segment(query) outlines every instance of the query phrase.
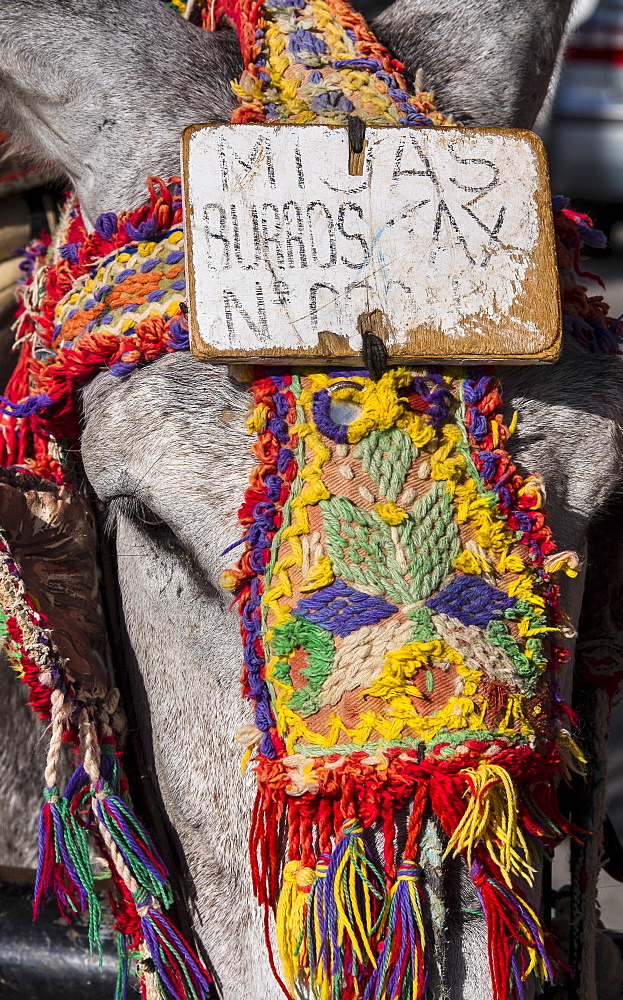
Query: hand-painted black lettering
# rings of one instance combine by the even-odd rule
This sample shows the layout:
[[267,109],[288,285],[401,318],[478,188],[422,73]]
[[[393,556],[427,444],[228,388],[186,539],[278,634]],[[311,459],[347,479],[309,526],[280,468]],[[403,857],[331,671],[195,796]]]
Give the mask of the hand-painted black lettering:
[[287,307],[290,301],[290,290],[288,285],[284,280],[275,278],[273,280],[273,289],[274,297],[273,301],[275,304]]
[[333,267],[337,262],[337,253],[334,220],[329,210],[321,201],[313,201],[307,205],[307,219],[309,228],[312,257],[315,264],[323,268]]
[[227,159],[225,152],[223,136],[220,136],[217,145],[219,159],[222,191],[227,191],[229,184],[229,173]]
[[385,289],[386,293],[389,293],[392,287],[397,287],[403,290],[406,294],[411,295],[412,293],[412,288],[404,283],[406,282],[399,279],[392,279],[385,282]]
[[256,280],[255,285],[256,296],[258,311],[258,318],[261,332],[260,335],[263,342],[267,344],[270,343],[270,336],[262,284]]
[[363,220],[363,210],[360,206],[352,202],[346,202],[340,206],[337,225],[339,233],[347,240],[358,242],[361,248],[361,260],[357,261],[350,260],[341,254],[341,262],[351,268],[360,269],[367,265],[370,259],[371,250],[367,241],[361,233],[346,231],[345,226],[346,217],[348,213],[353,213],[359,218],[360,222]]
[[360,288],[368,289],[368,279],[363,279],[357,281],[351,282],[345,287],[344,292],[346,298],[351,298],[352,293],[355,289]]
[[[280,270],[285,268],[282,244],[282,229],[281,214],[277,206],[271,203],[263,203],[261,215],[264,260],[269,267],[276,265]],[[274,247],[274,256],[271,260],[271,246]]]
[[[288,268],[300,267],[307,268],[307,256],[305,247],[303,221],[301,209],[299,205],[293,201],[288,201],[283,208],[283,225],[287,254]],[[298,249],[298,263],[295,263],[295,243]]]
[[419,176],[429,178],[439,192],[440,187],[436,173],[432,167],[428,158],[419,144],[414,137],[410,136],[409,146],[414,149],[422,165],[423,169],[415,169],[413,168],[403,169],[402,165],[403,157],[405,151],[406,139],[402,139],[395,153],[394,164],[390,188],[393,192],[402,176]]
[[471,206],[475,204],[478,199],[474,197],[474,200],[466,202],[461,208],[484,230],[491,239],[497,239],[506,215],[506,205],[502,205],[498,213],[498,216],[493,226],[489,226],[473,212]]
[[307,207],[307,223],[309,227],[309,233],[313,262],[320,267],[334,267],[337,263],[337,248],[335,240],[335,225],[330,210],[320,201],[311,201]]
[[[310,287],[309,296],[310,315],[312,330],[317,333],[321,326],[318,319],[318,312],[327,306],[337,298],[339,294],[337,289],[333,285],[322,283],[315,283]],[[319,307],[318,302],[318,293],[323,289],[333,294],[331,300],[323,306]]]
[[[225,269],[230,267],[230,240],[225,234],[227,227],[227,219],[224,207],[215,203],[209,203],[204,208],[204,218],[205,222],[204,231],[207,247],[207,261],[208,267],[218,269]],[[220,241],[219,252],[213,257],[212,240]],[[218,213],[218,223],[211,222],[211,216],[214,212]]]
[[[472,255],[469,249],[465,238],[463,235],[457,222],[444,199],[440,198],[438,204],[433,235],[435,240],[439,241],[444,216],[445,217],[457,241],[463,249],[470,264],[475,265],[475,259]],[[435,253],[434,248],[431,252],[431,260]]]
[[502,227],[506,213],[506,206],[502,206],[498,213],[497,219],[493,226],[489,226],[472,211],[471,206],[478,202],[480,196],[467,203],[462,205],[463,210],[489,235],[490,240],[480,267],[486,267],[495,249],[501,247],[501,242],[499,238],[499,233]]
[[473,164],[483,166],[487,168],[491,171],[491,176],[486,182],[479,185],[467,185],[460,182],[454,177],[449,178],[450,182],[463,191],[477,193],[489,191],[499,184],[500,176],[500,171],[496,164],[483,158],[464,158],[458,155],[455,147],[457,142],[452,142],[448,144],[448,151],[454,160],[461,165],[466,165]]
[[246,270],[256,269],[260,264],[262,252],[257,206],[251,205],[251,234],[247,230],[246,243],[252,247],[254,258],[246,260],[243,253],[241,232],[236,205],[230,204],[230,211],[232,224],[234,251],[238,265]]
[[269,335],[267,317],[262,286],[260,282],[255,282],[255,287],[257,310],[257,322],[247,311],[233,291],[229,289],[223,289],[223,299],[226,319],[231,347],[244,347],[248,345],[248,336],[246,332],[238,333],[236,329],[236,319],[240,316],[248,328],[263,345],[269,343]]
[[305,180],[301,155],[299,143],[297,142],[295,146],[295,161],[297,176],[298,187],[303,190],[305,189]]
[[250,152],[247,160],[243,160],[238,153],[227,140],[225,136],[220,134],[218,144],[219,159],[221,168],[221,180],[223,191],[229,191],[232,180],[232,164],[234,160],[248,173],[257,168],[263,158],[266,164],[267,177],[271,188],[276,187],[274,166],[271,143],[268,136],[260,136]]

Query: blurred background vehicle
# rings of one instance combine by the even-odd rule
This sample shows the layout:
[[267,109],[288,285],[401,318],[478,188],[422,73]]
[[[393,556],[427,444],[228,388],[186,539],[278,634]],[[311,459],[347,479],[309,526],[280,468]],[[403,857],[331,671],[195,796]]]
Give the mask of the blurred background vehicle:
[[611,250],[623,252],[623,0],[600,0],[570,37],[549,123],[545,128],[544,135],[548,146],[553,191],[565,194],[573,200],[575,207],[587,209],[595,218],[597,225],[607,233]]

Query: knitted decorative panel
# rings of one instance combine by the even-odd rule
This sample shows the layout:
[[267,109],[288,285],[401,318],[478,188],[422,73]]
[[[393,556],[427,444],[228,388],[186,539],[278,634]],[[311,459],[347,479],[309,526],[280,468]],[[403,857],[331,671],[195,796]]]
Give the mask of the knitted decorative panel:
[[450,121],[434,108],[431,94],[410,95],[402,73],[404,68],[377,40],[361,16],[344,0],[267,0],[262,4],[249,0],[218,0],[203,10],[205,27],[213,27],[222,19],[234,24],[240,39],[245,70],[233,89],[241,104],[231,117],[234,122],[284,122],[299,124],[323,122],[345,125],[351,113],[376,125],[444,125]]
[[[553,571],[576,572],[577,556],[556,551],[543,515],[540,480],[519,475],[505,449],[510,433],[502,422],[499,386],[485,374],[468,377],[461,371],[392,369],[376,383],[362,373],[272,376],[254,384],[256,407],[251,423],[260,460],[241,512],[247,546],[236,571],[225,576],[239,600],[245,649],[245,692],[255,703],[257,727],[242,734],[249,756],[255,747],[258,796],[251,841],[255,886],[260,902],[277,904],[278,941],[288,989],[307,981],[319,997],[392,996],[398,974],[402,996],[421,997],[426,983],[426,893],[417,859],[424,816],[432,808],[448,838],[447,851],[465,857],[490,925],[490,957],[496,998],[518,993],[529,970],[543,981],[553,973],[538,920],[519,889],[520,879],[532,883],[536,859],[531,837],[545,846],[556,842],[565,826],[555,804],[553,777],[580,755],[568,731],[568,714],[555,692],[555,670],[566,654],[550,641],[559,623]],[[281,819],[288,821],[288,860],[282,873],[276,839]],[[382,868],[363,832],[375,824],[383,831]],[[396,856],[397,820],[410,815],[407,849]]]

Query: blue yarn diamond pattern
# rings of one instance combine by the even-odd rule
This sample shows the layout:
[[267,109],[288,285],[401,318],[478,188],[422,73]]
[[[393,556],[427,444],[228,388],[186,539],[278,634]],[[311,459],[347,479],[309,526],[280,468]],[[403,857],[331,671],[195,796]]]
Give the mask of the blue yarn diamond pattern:
[[375,625],[396,613],[397,608],[383,599],[360,592],[350,587],[342,580],[338,579],[331,584],[315,592],[310,596],[301,600],[293,611],[297,615],[302,616],[310,622],[344,638],[351,633],[366,625]]
[[457,619],[466,626],[475,625],[484,629],[490,621],[501,618],[506,610],[515,606],[516,601],[478,576],[472,576],[465,574],[457,577],[441,592],[426,602],[428,608],[435,612]]

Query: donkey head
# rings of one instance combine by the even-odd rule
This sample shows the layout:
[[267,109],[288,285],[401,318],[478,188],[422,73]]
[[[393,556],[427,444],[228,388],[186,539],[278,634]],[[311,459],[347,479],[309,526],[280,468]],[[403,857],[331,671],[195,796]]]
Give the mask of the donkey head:
[[[103,372],[85,389],[82,455],[89,481],[107,508],[115,533],[127,652],[140,723],[164,809],[186,865],[196,925],[228,1000],[267,1000],[278,995],[262,945],[261,915],[250,895],[246,853],[253,780],[239,775],[239,754],[230,737],[251,719],[237,692],[241,652],[238,623],[219,584],[222,550],[239,537],[236,513],[252,463],[243,421],[249,406],[246,392],[224,371],[178,351],[120,380]],[[15,0],[0,22],[0,124],[30,156],[53,163],[74,185],[88,220],[141,203],[146,176],[179,174],[179,137],[185,125],[228,119],[234,103],[228,84],[242,69],[236,34],[227,28],[210,35],[182,19],[159,0],[110,0],[96,10],[85,0]],[[372,25],[380,38],[413,78],[420,69],[443,111],[468,124],[529,127],[537,116],[556,58],[572,0],[396,0]],[[589,521],[619,479],[621,405],[619,362],[591,357],[570,346],[555,369],[529,368],[503,375],[508,409],[521,413],[513,453],[519,464],[544,476],[559,547],[582,549]],[[448,967],[446,987],[453,999],[490,996],[483,921],[468,914],[469,902],[452,895],[447,899],[449,936],[456,946]],[[567,605],[577,618],[581,593],[579,586]]]

